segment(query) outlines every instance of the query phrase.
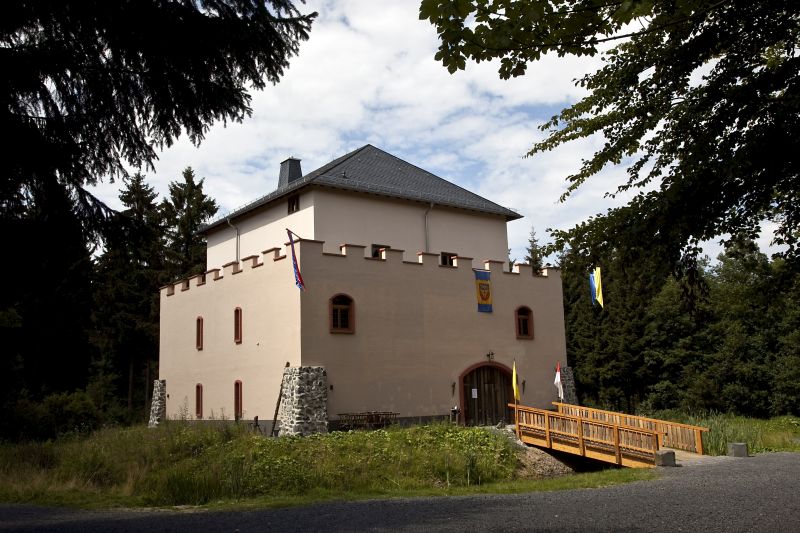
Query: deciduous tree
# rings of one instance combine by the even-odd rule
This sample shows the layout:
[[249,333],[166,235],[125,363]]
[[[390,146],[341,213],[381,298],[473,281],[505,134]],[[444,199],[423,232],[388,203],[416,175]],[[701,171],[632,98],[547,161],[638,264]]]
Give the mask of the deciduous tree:
[[569,177],[565,197],[607,165],[624,163],[629,176],[611,195],[624,191],[637,192],[630,202],[588,222],[602,231],[579,227],[571,232],[595,248],[609,246],[646,247],[648,254],[673,263],[696,256],[699,242],[726,234],[754,236],[765,219],[776,225],[775,242],[786,245],[788,258],[800,256],[800,80],[800,5],[792,0],[751,1],[747,0],[612,1],[600,0],[422,0],[419,16],[435,24],[441,43],[436,57],[452,72],[465,68],[467,59],[478,61],[498,59],[501,78],[524,75],[528,64],[546,54],[595,55],[605,47],[603,68],[577,81],[590,93],[542,126],[550,136],[532,146],[529,156],[597,133],[606,142]]

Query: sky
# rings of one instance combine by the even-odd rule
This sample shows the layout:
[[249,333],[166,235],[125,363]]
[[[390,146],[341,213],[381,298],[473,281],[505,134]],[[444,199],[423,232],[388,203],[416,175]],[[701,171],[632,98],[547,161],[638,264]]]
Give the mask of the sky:
[[[603,196],[625,180],[624,168],[611,166],[592,178],[564,203],[558,201],[566,186],[565,178],[600,146],[600,139],[579,140],[551,152],[524,158],[534,143],[545,136],[538,126],[585,94],[573,81],[599,68],[602,59],[547,56],[529,66],[526,76],[509,80],[500,80],[496,63],[468,63],[466,70],[451,75],[434,57],[439,44],[434,25],[418,19],[418,0],[311,0],[298,6],[301,12],[319,12],[308,41],[303,42],[280,82],[252,94],[252,115],[241,123],[213,125],[198,148],[184,137],[160,154],[154,172],[146,172],[147,180],[163,197],[170,181],[179,180],[183,169],[190,165],[205,180],[204,191],[219,203],[223,214],[276,189],[280,162],[289,157],[300,158],[304,174],[368,143],[517,212],[525,218],[507,224],[511,257],[522,260],[532,226],[541,244],[547,241],[546,228],[567,229],[597,213],[629,200],[633,194],[619,195],[614,201]],[[112,208],[119,208],[119,182],[99,184],[95,193]]]

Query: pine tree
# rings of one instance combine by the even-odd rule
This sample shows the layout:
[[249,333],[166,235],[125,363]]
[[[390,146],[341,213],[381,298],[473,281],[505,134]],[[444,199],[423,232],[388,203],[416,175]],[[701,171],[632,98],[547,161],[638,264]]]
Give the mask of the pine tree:
[[203,192],[204,178],[196,181],[195,172],[188,166],[182,173],[183,182],[172,182],[169,186],[169,198],[162,201],[161,208],[167,225],[168,273],[172,279],[183,278],[206,271],[206,246],[204,238],[198,235],[198,231],[204,222],[208,221],[218,210],[217,203]]
[[[103,179],[127,175],[126,167],[152,167],[158,151],[184,134],[197,145],[214,122],[241,121],[251,113],[249,88],[260,89],[278,81],[308,35],[315,14],[301,14],[290,0],[194,2],[30,2],[6,1],[0,39],[3,81],[0,85],[0,133],[5,147],[0,163],[0,229],[10,255],[1,268],[6,287],[0,294],[0,399],[6,407],[26,390],[34,402],[49,392],[71,391],[84,385],[92,347],[87,338],[92,297],[90,282],[92,247],[97,247],[108,230],[107,252],[123,254],[124,238],[134,236],[118,227],[122,221],[86,188]],[[129,243],[132,253],[145,251]]]
[[118,397],[127,396],[128,416],[135,416],[133,409],[137,405],[146,409],[151,375],[156,375],[158,355],[158,288],[167,280],[164,268],[164,225],[154,189],[145,182],[144,176],[137,174],[126,180],[119,197],[124,207],[109,228],[105,253],[97,260],[94,322],[96,327],[94,341],[101,353],[96,365],[97,379],[110,378],[116,385],[115,393]]
[[0,161],[0,202],[4,203],[46,179],[54,180],[73,197],[83,196],[88,209],[74,210],[74,216],[85,222],[97,219],[99,203],[83,188],[109,176],[126,176],[126,166],[151,168],[159,149],[172,145],[182,133],[197,145],[215,122],[240,121],[251,114],[251,89],[259,90],[278,82],[303,40],[307,40],[316,13],[302,14],[290,0],[219,0],[212,2],[138,0],[134,2],[29,2],[10,0],[4,3],[3,23],[0,27],[0,44],[3,78],[0,89],[0,136],[4,141],[4,153]]
[[541,273],[543,266],[543,259],[544,255],[542,247],[539,244],[535,232],[535,228],[531,226],[531,230],[526,250],[525,261],[532,267],[533,275],[538,275]]

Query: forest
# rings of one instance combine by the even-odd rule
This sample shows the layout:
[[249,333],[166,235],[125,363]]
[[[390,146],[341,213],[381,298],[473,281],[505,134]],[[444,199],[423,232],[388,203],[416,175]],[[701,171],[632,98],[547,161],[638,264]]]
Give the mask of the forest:
[[[800,414],[800,135],[800,55],[797,50],[800,22],[796,2],[633,1],[580,3],[580,10],[532,0],[422,0],[419,17],[434,24],[441,43],[435,58],[452,73],[474,62],[497,60],[501,79],[525,75],[527,65],[546,55],[597,55],[606,42],[602,68],[576,81],[588,94],[541,125],[545,137],[531,145],[530,157],[582,138],[598,136],[606,141],[568,177],[562,201],[608,165],[624,165],[627,177],[606,196],[631,192],[631,201],[565,230],[555,230],[539,259],[555,254],[562,269],[568,357],[582,403],[635,412],[675,408],[687,411],[715,410],[757,416]],[[4,81],[0,86],[0,126],[6,149],[0,161],[0,230],[7,241],[0,296],[0,403],[0,439],[41,438],[113,424],[131,424],[145,419],[152,380],[158,373],[158,287],[204,269],[204,245],[196,231],[218,208],[189,167],[161,200],[137,170],[152,171],[159,152],[184,135],[197,146],[214,123],[240,122],[252,114],[250,92],[278,82],[310,32],[316,13],[301,14],[290,0],[163,3],[145,0],[129,3],[11,3],[0,36]],[[92,195],[91,185],[122,178],[121,211],[114,212]],[[591,305],[586,274],[599,265],[604,273],[605,307]],[[773,228],[774,243],[786,249],[782,256],[767,257],[753,244],[765,222]],[[725,252],[715,259],[702,256],[701,242],[724,240]],[[698,66],[709,67],[700,84],[693,82]]]
[[16,227],[10,234],[18,261],[4,266],[6,287],[2,293],[0,320],[0,341],[4,347],[0,371],[3,410],[6,415],[0,419],[0,439],[47,438],[68,432],[92,430],[103,425],[137,423],[146,419],[153,379],[158,377],[159,309],[159,288],[170,281],[205,270],[205,242],[196,233],[202,223],[217,212],[216,202],[203,193],[203,179],[198,179],[188,166],[179,179],[170,183],[168,197],[160,200],[141,172],[124,179],[119,198],[124,208],[107,219],[102,240],[91,239],[75,220],[76,202],[57,187],[32,191],[29,204],[37,206],[20,213],[13,221]]
[[[124,208],[111,219],[102,248],[69,222],[74,204],[56,191],[38,191],[37,208],[20,219],[15,245],[27,262],[13,266],[6,279],[16,279],[3,294],[4,304],[0,334],[7,356],[2,359],[3,400],[2,439],[43,438],[110,425],[124,425],[146,421],[153,379],[158,375],[158,328],[159,286],[205,270],[205,243],[196,231],[217,212],[217,203],[203,192],[203,180],[187,167],[180,178],[170,184],[168,197],[160,199],[141,173],[126,178],[119,197]],[[781,258],[769,259],[750,239],[733,240],[716,260],[700,259],[692,275],[677,276],[667,268],[635,269],[621,252],[597,261],[562,243],[559,258],[563,281],[568,362],[574,369],[580,403],[641,414],[670,408],[693,413],[715,411],[762,417],[800,412],[800,275]],[[598,263],[603,267],[604,307],[591,302],[587,274]],[[541,269],[543,256],[557,245],[540,246],[532,229],[525,261]]]
[[690,280],[655,267],[649,270],[632,269],[621,255],[602,262],[604,307],[591,303],[587,278],[590,264],[569,251],[562,256],[568,360],[575,370],[577,392],[583,404],[634,412],[674,409],[691,412],[718,411],[761,417],[800,412],[800,275],[781,258],[769,259],[750,239],[733,240],[715,260],[705,257],[698,261]]

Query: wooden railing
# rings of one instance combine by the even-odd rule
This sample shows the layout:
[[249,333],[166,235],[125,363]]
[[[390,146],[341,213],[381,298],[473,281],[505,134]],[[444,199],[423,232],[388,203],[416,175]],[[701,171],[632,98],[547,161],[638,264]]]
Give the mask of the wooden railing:
[[576,416],[524,406],[509,404],[515,411],[517,435],[523,442],[630,467],[654,467],[656,453],[659,448],[659,435],[655,431],[586,419]]
[[649,418],[575,405],[553,402],[560,414],[575,416],[585,419],[627,427],[650,430],[659,434],[660,438],[659,447],[668,447],[703,454],[702,433],[709,430],[707,428],[685,424]]

